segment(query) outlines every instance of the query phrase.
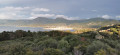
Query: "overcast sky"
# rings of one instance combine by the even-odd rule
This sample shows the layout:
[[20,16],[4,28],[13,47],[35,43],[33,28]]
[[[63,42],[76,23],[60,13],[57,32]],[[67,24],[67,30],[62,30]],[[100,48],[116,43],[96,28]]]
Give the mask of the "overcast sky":
[[33,19],[37,17],[46,17],[50,18],[63,17],[67,19],[73,20],[76,19],[85,19],[97,17],[102,17],[106,19],[120,19],[120,0],[1,0],[0,3],[0,19]]

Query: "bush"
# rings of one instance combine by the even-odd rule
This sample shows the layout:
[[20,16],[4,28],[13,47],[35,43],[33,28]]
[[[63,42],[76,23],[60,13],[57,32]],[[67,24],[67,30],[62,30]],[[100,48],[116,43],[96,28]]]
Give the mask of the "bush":
[[92,44],[87,47],[87,53],[85,54],[90,55],[95,55],[93,54],[101,49],[103,49],[112,48],[110,46],[100,41],[94,41]]
[[57,48],[62,50],[62,51],[67,53],[70,49],[70,46],[68,42],[64,40],[62,40],[58,42],[58,44]]
[[9,51],[9,55],[25,55],[26,51],[25,47],[21,44],[14,44],[16,45],[11,45]]
[[38,42],[38,44],[37,44],[39,48],[39,49],[43,50],[45,48],[57,48],[57,41],[54,39],[49,39],[42,41]]
[[98,51],[93,55],[106,55],[106,51],[102,49]]
[[58,49],[48,48],[43,50],[43,55],[65,55],[65,53]]

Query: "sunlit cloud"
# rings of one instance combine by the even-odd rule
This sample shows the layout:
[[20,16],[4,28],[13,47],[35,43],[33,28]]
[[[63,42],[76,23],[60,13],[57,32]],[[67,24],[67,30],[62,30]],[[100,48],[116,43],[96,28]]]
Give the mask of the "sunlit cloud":
[[117,16],[115,17],[120,19],[120,16]]
[[33,19],[39,17],[45,17],[50,18],[55,16],[55,14],[39,14],[31,13],[31,16],[33,17],[29,17]]
[[110,19],[112,17],[108,15],[103,15],[102,18],[106,19]]
[[51,18],[55,19],[56,18],[63,18],[69,20],[75,20],[80,18],[78,17],[70,17],[63,15],[50,14],[39,14],[31,13],[31,15],[30,19],[33,19],[38,17],[42,17]]
[[50,10],[46,8],[36,8],[31,11],[38,11],[49,12]]

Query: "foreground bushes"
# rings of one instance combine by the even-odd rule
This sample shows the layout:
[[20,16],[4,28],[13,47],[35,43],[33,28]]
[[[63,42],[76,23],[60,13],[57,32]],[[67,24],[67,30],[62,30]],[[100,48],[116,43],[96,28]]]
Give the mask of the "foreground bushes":
[[120,55],[119,50],[120,52],[120,40],[118,39],[105,38],[105,39],[98,40],[94,38],[97,33],[95,32],[88,32],[80,34],[73,34],[65,32],[58,31],[44,32],[34,32],[18,30],[19,31],[13,32],[6,32],[0,33],[0,55]]

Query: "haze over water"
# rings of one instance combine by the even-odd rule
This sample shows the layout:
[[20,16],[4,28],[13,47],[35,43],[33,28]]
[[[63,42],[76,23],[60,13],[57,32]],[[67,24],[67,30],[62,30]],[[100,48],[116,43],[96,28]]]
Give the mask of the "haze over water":
[[[52,31],[52,29],[45,29],[41,27],[21,27],[9,26],[0,26],[0,32],[7,31],[12,31],[21,30],[28,31],[29,30],[33,32],[42,31]],[[74,30],[69,30],[72,31]],[[67,28],[66,30],[68,30]]]

